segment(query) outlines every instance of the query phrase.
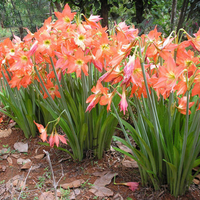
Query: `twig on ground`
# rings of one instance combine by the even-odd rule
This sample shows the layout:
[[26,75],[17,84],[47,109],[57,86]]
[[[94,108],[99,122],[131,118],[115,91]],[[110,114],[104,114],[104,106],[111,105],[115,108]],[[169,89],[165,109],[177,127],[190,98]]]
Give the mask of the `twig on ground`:
[[30,167],[24,182],[23,187],[22,187],[19,195],[18,200],[20,199],[21,195],[24,190],[26,183],[28,177],[32,168],[32,166]]
[[49,152],[44,150],[43,151],[46,155],[47,156],[47,160],[48,160],[51,172],[53,181],[53,185],[55,193],[55,199],[57,200],[57,187],[60,181],[64,175],[62,166],[61,164],[62,171],[62,175],[58,181],[59,182],[56,182],[53,170],[52,164],[50,158]]

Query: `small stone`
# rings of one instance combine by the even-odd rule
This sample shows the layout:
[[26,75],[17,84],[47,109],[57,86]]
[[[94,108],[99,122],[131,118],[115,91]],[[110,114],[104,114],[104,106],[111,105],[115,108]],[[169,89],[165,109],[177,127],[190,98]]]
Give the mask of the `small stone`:
[[12,132],[11,128],[3,130],[0,130],[0,138],[4,138],[10,136]]
[[15,151],[16,150],[18,150],[20,152],[28,152],[28,143],[18,142],[14,144]]

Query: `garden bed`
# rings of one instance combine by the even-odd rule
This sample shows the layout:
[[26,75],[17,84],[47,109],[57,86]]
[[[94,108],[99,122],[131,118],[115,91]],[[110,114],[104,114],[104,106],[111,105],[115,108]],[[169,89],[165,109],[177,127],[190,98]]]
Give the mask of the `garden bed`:
[[[83,180],[77,186],[67,189],[61,190],[62,199],[82,199],[80,200],[89,199],[131,199],[136,200],[147,199],[176,199],[169,194],[164,186],[162,190],[156,192],[151,188],[141,186],[139,173],[138,169],[124,166],[123,162],[126,157],[124,157],[118,152],[112,150],[105,152],[103,159],[99,160],[92,159],[90,155],[81,162],[75,162],[66,154],[62,151],[38,144],[41,140],[37,137],[35,138],[25,139],[22,132],[19,128],[11,127],[12,132],[9,136],[0,139],[0,150],[7,149],[7,153],[1,154],[0,173],[0,199],[17,199],[20,195],[21,199],[46,199],[50,199],[54,193],[50,167],[43,150],[45,150],[49,152],[56,181],[60,179],[63,173],[64,175],[57,186],[60,191],[60,185],[67,183],[71,183],[78,180]],[[90,192],[93,184],[99,177],[94,175],[97,173],[102,174],[107,173],[117,173],[115,181],[117,183],[132,182],[132,181],[140,183],[139,189],[133,192],[128,187],[121,185],[115,185],[112,177],[110,184],[104,186],[114,193],[109,197],[107,195],[100,197]],[[200,198],[200,192],[197,185],[193,184],[187,194],[177,199],[186,200],[196,200]],[[15,150],[14,145],[17,142],[22,142],[28,145],[28,152],[20,153]],[[19,158],[31,160],[31,165],[27,166],[23,170],[23,165],[16,163]],[[0,126],[1,130],[8,130],[8,118],[4,117]],[[24,182],[25,182],[26,187],[22,190],[18,187],[23,186]],[[116,145],[113,141],[112,145]],[[58,197],[60,194],[58,190]],[[43,193],[44,198],[41,197]]]

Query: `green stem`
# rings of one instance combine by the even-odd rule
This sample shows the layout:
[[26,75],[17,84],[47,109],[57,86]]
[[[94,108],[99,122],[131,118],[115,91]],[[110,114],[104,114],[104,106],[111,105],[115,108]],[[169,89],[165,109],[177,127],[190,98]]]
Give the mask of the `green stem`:
[[180,182],[182,175],[183,165],[185,157],[187,143],[188,133],[189,116],[189,91],[187,91],[186,94],[187,99],[186,114],[186,119],[185,123],[184,136],[182,150],[180,163],[178,171],[178,179],[176,185],[176,190],[174,191],[174,195],[177,196],[178,196],[179,192],[180,184],[181,184]]

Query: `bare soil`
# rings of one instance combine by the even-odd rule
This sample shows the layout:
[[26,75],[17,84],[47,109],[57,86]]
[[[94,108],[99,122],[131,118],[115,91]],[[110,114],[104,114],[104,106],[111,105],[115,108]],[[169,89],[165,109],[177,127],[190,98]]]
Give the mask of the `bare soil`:
[[[140,183],[139,189],[133,192],[127,186],[119,185],[115,185],[112,178],[111,184],[104,186],[114,192],[113,195],[108,197],[107,196],[99,197],[89,191],[95,181],[98,177],[93,175],[94,172],[99,172],[110,171],[118,174],[116,177],[116,183],[131,182],[141,182],[138,169],[129,168],[122,165],[123,156],[115,151],[111,151],[105,152],[103,159],[99,160],[95,160],[89,157],[85,158],[82,162],[74,162],[65,152],[38,144],[40,141],[39,137],[26,139],[20,129],[12,127],[12,134],[4,138],[0,138],[0,152],[3,148],[7,148],[7,153],[0,153],[0,195],[0,199],[4,200],[23,199],[33,200],[40,199],[55,199],[55,197],[45,196],[47,191],[54,195],[54,190],[50,167],[46,155],[44,155],[44,150],[49,152],[56,181],[57,181],[61,178],[57,188],[60,189],[60,185],[66,183],[70,183],[76,180],[84,179],[81,185],[76,188],[61,190],[58,194],[59,199],[73,199],[82,200],[99,199],[112,200],[110,199],[120,200],[124,199],[131,200],[152,200],[156,199],[165,200],[175,200],[175,198],[168,193],[166,187],[159,191],[155,191],[149,187],[142,187]],[[200,193],[198,183],[195,183],[198,185],[193,184],[185,195],[177,198],[181,200],[196,200],[200,199]],[[19,153],[14,148],[14,144],[18,142],[28,143],[28,153]],[[32,163],[23,170],[23,165],[17,163],[17,158],[30,159]],[[7,129],[8,119],[4,118],[4,120],[1,124],[0,129]],[[21,186],[19,180],[23,180]],[[17,185],[15,182],[17,178]],[[43,197],[40,195],[45,194]],[[40,158],[36,157],[39,155]]]

